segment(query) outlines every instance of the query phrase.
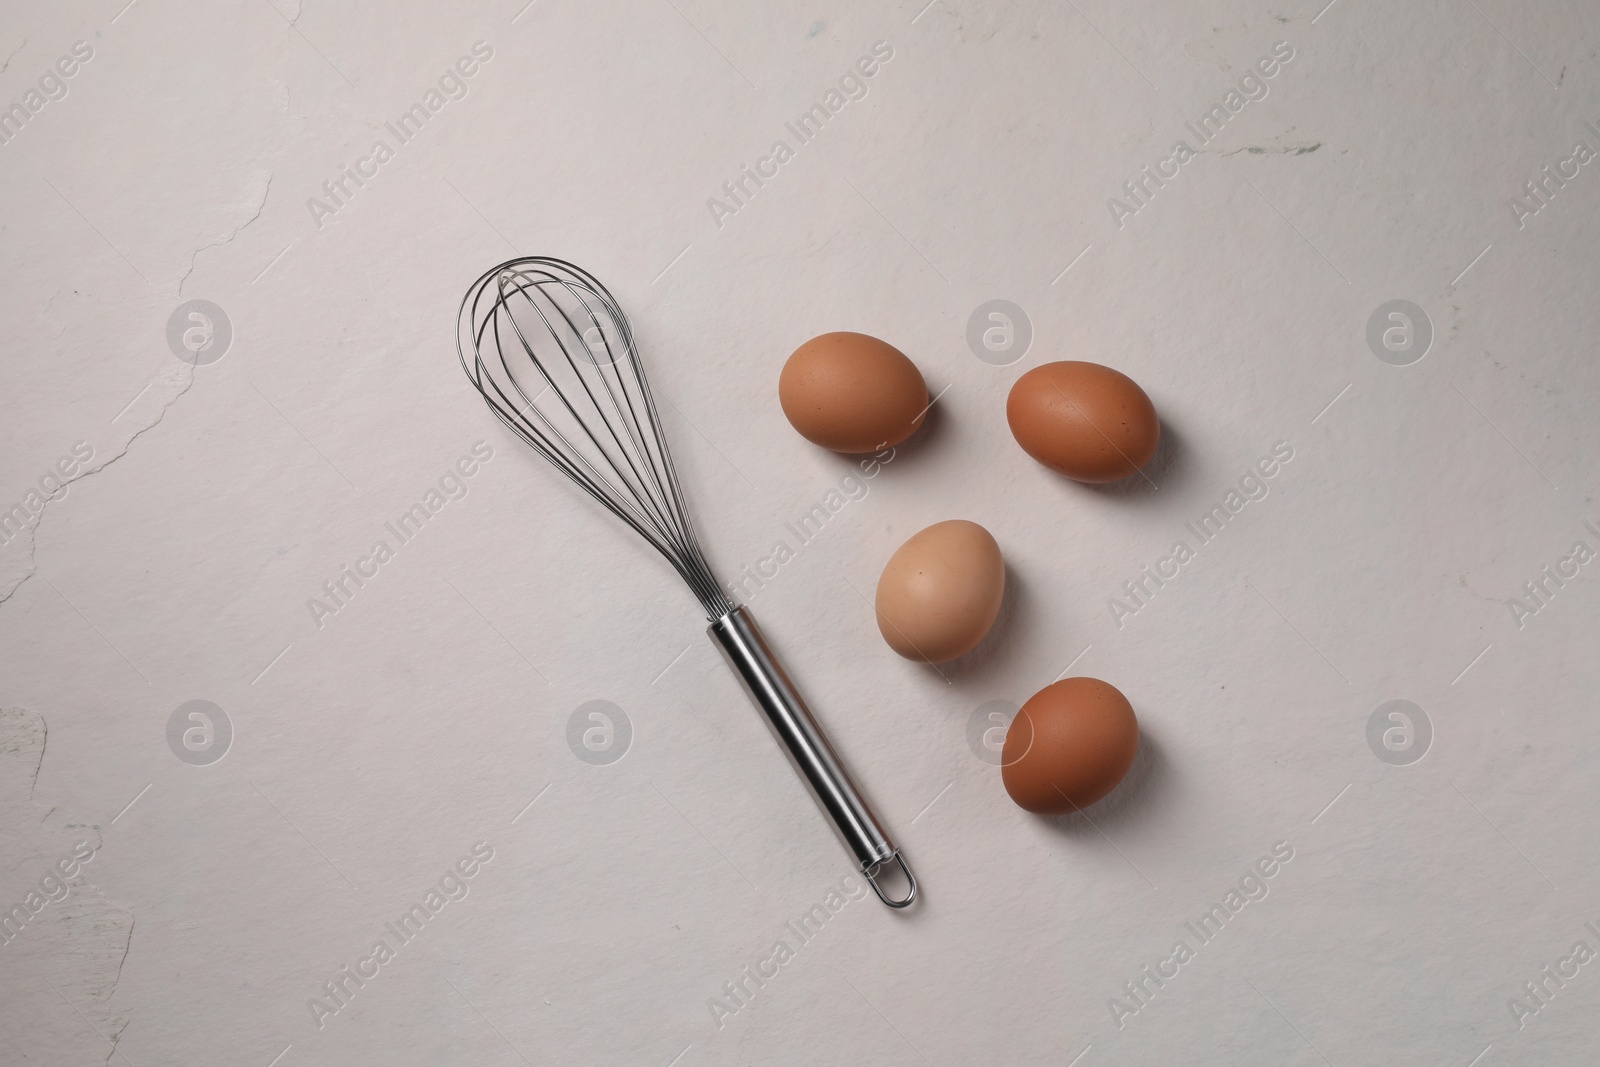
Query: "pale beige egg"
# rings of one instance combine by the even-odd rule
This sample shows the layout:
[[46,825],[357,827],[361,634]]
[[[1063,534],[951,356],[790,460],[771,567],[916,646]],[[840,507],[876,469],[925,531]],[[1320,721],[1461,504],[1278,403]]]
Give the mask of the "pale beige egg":
[[1005,569],[999,546],[985,528],[967,520],[951,520],[932,525],[910,538],[893,554],[883,570],[876,590],[876,614],[881,634],[892,649],[902,657],[927,662],[944,662],[969,652],[981,642],[997,618],[1004,595]]

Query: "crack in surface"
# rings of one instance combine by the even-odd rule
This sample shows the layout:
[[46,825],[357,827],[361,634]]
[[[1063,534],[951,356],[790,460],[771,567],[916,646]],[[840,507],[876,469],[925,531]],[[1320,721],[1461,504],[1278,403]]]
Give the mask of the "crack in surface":
[[[105,995],[108,1012],[110,1002],[120,981],[121,974],[131,949],[133,931],[136,924],[136,916],[130,908],[128,912],[128,926],[122,954],[118,959],[116,969]],[[112,1047],[106,1058],[107,1065],[118,1054],[120,1037],[132,1019],[123,1019],[107,1036]]]
[[194,271],[198,255],[205,250],[222,246],[232,242],[238,234],[255,222],[260,219],[270,194],[273,175],[269,172],[260,200],[251,216],[228,232],[222,239],[196,248],[191,254],[188,268],[180,278],[178,285],[178,295],[182,298],[184,286],[188,278]]
[[0,748],[0,754],[24,755],[25,749],[33,747],[32,738],[38,736],[37,754],[28,773],[29,779],[28,797],[31,802],[43,761],[48,728],[43,715],[21,706],[7,706],[0,709]]
[[1268,154],[1301,155],[1317,151],[1323,146],[1322,142],[1307,144],[1290,144],[1278,146],[1248,146],[1226,151],[1218,151],[1213,153],[1222,156],[1231,156],[1243,152],[1255,155]]
[[[68,892],[50,896],[49,905],[33,911],[6,951],[8,972],[53,974],[53,996],[57,996],[110,1047],[105,1061],[130,1062],[120,1051],[120,1039],[133,1015],[113,1007],[114,994],[131,953],[134,910],[114,903],[94,881],[96,868],[85,866],[106,846],[98,827],[82,822],[53,823],[54,805],[40,815],[33,794],[45,759],[46,716],[23,706],[0,706],[0,807],[12,817],[2,827],[8,861],[31,855],[45,873],[57,870],[47,861],[79,851],[75,841],[91,845],[91,853],[72,875],[60,877]],[[7,864],[20,869],[22,862]]]
[[4,61],[0,63],[0,73],[3,73],[9,66],[12,59],[26,47],[28,39],[24,38],[18,46],[11,53],[7,55]]
[[[154,378],[152,384],[173,373],[186,374],[187,378],[182,387],[163,404],[152,421],[131,434],[116,453],[90,467],[85,467],[70,478],[63,479],[63,487],[69,486],[99,473],[127,455],[136,440],[161,423],[170,407],[191,389],[194,382],[196,367],[180,363]],[[0,607],[4,606],[28,580],[37,573],[37,531],[52,503],[62,496],[59,492],[46,498],[39,511],[31,516],[31,520],[15,540],[27,537],[27,560],[25,570],[10,586],[0,593]]]
[[1478,600],[1498,606],[1502,606],[1505,602],[1502,598],[1482,593],[1477,590],[1469,583],[1466,573],[1458,573],[1458,586],[1469,594]]
[[[42,310],[42,317],[50,319],[56,303],[67,289],[67,284],[60,285],[45,303]],[[51,340],[59,339],[67,331],[68,324],[63,318],[58,329],[50,336]],[[74,296],[82,295],[76,288],[72,290]]]
[[[39,720],[42,735],[40,743],[39,759],[35,766],[30,780],[29,797],[31,803],[38,779],[43,764],[48,743],[48,722],[41,713]],[[48,818],[49,812],[43,818]]]
[[114,991],[119,980],[128,955],[131,950],[131,941],[136,919],[130,911],[130,918],[126,941],[123,953],[118,962],[115,974],[113,977],[111,989],[107,993],[108,998]]

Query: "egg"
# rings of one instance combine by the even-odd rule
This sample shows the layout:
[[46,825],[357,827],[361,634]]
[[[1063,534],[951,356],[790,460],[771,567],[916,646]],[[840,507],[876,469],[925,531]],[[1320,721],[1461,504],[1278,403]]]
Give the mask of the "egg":
[[1160,435],[1160,421],[1148,396],[1134,380],[1111,368],[1081,361],[1062,361],[1041,365],[1022,375],[1012,387],[1007,402],[1007,418],[1015,440],[1036,461],[1072,479],[1088,483],[1110,483],[1134,474],[1155,455]]
[[965,654],[981,642],[997,618],[1004,595],[1005,569],[1000,549],[992,535],[980,525],[966,520],[952,520],[934,524],[911,537],[894,552],[883,570],[876,589],[876,616],[883,638],[894,651],[905,658],[927,662],[942,662]]
[[1010,796],[1025,811],[1054,816],[1081,809],[1106,796],[1123,778],[1133,763],[1139,744],[1139,730],[1134,711],[1122,693],[1108,683],[1093,678],[1077,677],[1058,681],[1036,693],[1020,709],[1010,725],[1001,753],[1003,785]]
[[921,425],[930,401],[926,384],[915,364],[899,350],[877,338],[854,332],[834,332],[820,335],[802,344],[787,360],[779,377],[779,403],[792,426],[808,441],[836,452],[865,453],[901,443]]

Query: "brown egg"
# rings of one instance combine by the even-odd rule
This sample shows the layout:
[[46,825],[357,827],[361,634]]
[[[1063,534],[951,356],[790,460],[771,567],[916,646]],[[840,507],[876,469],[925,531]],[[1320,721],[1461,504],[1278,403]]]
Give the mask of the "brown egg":
[[1105,796],[1120,782],[1133,763],[1139,744],[1139,730],[1133,709],[1122,693],[1104,681],[1084,677],[1060,680],[1038,692],[1023,705],[1009,727],[1002,751],[1002,779],[1007,792],[1020,807],[1037,814],[1056,815],[1084,808]]
[[1064,361],[1040,365],[1021,376],[1011,389],[1007,403],[1007,418],[1015,439],[1027,453],[1042,464],[1077,481],[1092,483],[1113,482],[1134,474],[1155,455],[1160,435],[1160,423],[1152,402],[1136,382],[1114,369],[1088,362]]
[[929,403],[925,381],[913,362],[893,346],[864,334],[835,331],[815,337],[797,348],[784,365],[779,382],[779,399],[785,415],[799,433],[813,443],[840,453],[865,453],[902,442],[920,426]]
[[1004,598],[1005,565],[996,541],[983,527],[966,520],[951,520],[932,525],[910,538],[893,554],[883,570],[876,590],[876,612],[880,631],[891,648],[902,657],[927,662],[940,662],[958,657],[976,647],[992,627]]

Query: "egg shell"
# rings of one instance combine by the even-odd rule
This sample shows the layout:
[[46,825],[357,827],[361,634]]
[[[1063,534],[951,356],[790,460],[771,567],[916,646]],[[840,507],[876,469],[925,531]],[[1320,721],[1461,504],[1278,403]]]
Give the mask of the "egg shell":
[[926,384],[915,364],[896,348],[877,338],[851,331],[822,334],[802,344],[787,360],[779,377],[779,403],[792,426],[807,440],[830,450],[846,453],[866,453],[902,442],[922,425],[929,402]]
[[1089,362],[1063,361],[1041,365],[1022,375],[1013,386],[1007,400],[1007,419],[1016,441],[1036,461],[1075,480],[1088,483],[1114,482],[1134,474],[1154,456],[1160,439],[1160,420],[1146,392],[1129,377],[1111,368]]
[[1060,680],[1036,693],[1021,707],[1008,730],[1002,750],[1002,780],[1009,795],[1021,808],[1038,814],[1057,815],[1084,808],[1105,796],[1121,781],[1133,763],[1139,744],[1139,728],[1132,706],[1120,691],[1106,682],[1085,676]]
[[902,657],[927,662],[943,662],[967,653],[981,642],[998,616],[1005,589],[1005,566],[998,544],[984,527],[966,520],[948,520],[923,529],[900,546],[885,565],[876,590],[876,613],[880,631],[891,648]]

